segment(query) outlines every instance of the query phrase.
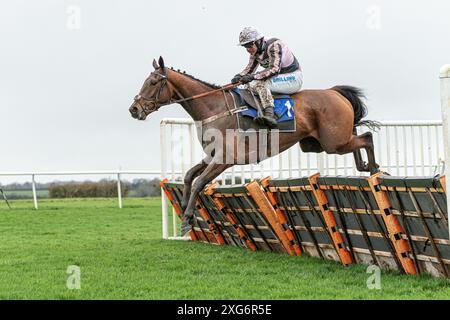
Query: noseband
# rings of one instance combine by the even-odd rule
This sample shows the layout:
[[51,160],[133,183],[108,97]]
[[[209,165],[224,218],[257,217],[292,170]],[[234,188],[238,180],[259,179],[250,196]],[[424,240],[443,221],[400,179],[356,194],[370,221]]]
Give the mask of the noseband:
[[[158,76],[162,77],[161,84],[154,98],[148,98],[138,94],[134,97],[134,101],[139,105],[146,114],[148,114],[159,109],[161,106],[172,103],[172,93],[169,86],[168,86],[170,93],[169,95],[170,97],[169,101],[160,103],[159,99],[162,92],[164,88],[167,84],[168,80],[166,76],[161,74],[158,74]],[[150,109],[149,107],[148,109],[148,104],[152,104],[154,108]],[[141,104],[140,100],[142,100],[148,103]]]

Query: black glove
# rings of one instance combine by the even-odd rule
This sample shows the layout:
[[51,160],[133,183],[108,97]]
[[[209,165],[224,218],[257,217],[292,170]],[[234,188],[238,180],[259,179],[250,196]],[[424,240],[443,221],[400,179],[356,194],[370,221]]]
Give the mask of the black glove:
[[254,76],[252,74],[248,74],[243,76],[242,77],[240,80],[242,84],[245,84],[250,82],[254,80]]
[[231,83],[234,84],[238,83],[241,79],[242,76],[239,74],[236,75],[232,78]]

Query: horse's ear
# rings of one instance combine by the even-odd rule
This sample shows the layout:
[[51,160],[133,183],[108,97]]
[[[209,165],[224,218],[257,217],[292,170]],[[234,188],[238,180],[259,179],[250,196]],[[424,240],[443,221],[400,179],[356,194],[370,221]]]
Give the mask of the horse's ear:
[[164,65],[164,61],[161,55],[159,58],[159,62],[158,60],[159,64],[159,65],[163,70],[165,66]]
[[153,61],[153,66],[155,70],[159,68],[158,64],[157,63],[155,58]]

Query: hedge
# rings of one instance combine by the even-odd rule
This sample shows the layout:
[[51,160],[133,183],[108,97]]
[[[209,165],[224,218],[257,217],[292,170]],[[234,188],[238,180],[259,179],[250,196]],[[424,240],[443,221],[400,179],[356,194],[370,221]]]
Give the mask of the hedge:
[[[89,182],[77,183],[55,184],[51,184],[49,187],[49,198],[74,198],[97,197],[117,197],[117,182],[112,181],[110,182]],[[121,183],[121,190],[122,196],[126,197],[129,192],[129,188],[128,184]]]

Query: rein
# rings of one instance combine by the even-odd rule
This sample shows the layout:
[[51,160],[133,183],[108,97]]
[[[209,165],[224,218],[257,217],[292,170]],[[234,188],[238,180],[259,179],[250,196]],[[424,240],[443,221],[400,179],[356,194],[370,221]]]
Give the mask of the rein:
[[159,107],[170,104],[175,103],[185,102],[193,100],[200,98],[222,91],[224,96],[224,100],[226,105],[227,111],[212,116],[206,119],[202,119],[202,125],[209,123],[226,116],[234,114],[243,110],[247,109],[247,107],[237,107],[235,99],[233,99],[234,105],[234,109],[230,109],[226,96],[225,91],[238,87],[240,83],[234,84],[228,84],[218,89],[213,90],[200,94],[185,98],[175,89],[178,96],[183,98],[176,100],[170,100],[167,102],[159,105]]
[[200,94],[189,97],[176,100],[170,101],[164,104],[161,104],[161,106],[174,103],[178,103],[192,100],[204,97],[212,94],[218,92],[228,90],[235,88],[241,84],[239,83],[235,84],[228,84],[218,89],[217,89]]
[[[216,89],[203,93],[189,97],[184,97],[177,89],[172,86],[168,87],[170,91],[174,90],[175,92],[181,99],[174,100],[170,99],[169,101],[161,103],[158,101],[162,91],[167,84],[167,83],[171,84],[168,79],[165,75],[157,74],[162,78],[161,85],[157,93],[154,98],[147,98],[140,95],[135,95],[134,99],[143,109],[143,110],[147,112],[152,111],[145,105],[140,105],[139,100],[147,101],[158,107],[158,109],[163,106],[169,105],[175,103],[180,103],[189,101],[204,97],[218,92],[232,89],[238,87],[241,83],[232,84],[228,84],[220,88]],[[172,94],[169,95],[172,97]]]

